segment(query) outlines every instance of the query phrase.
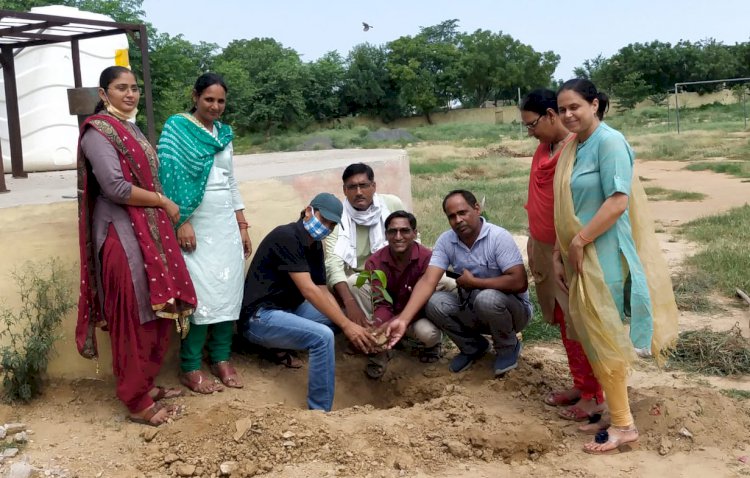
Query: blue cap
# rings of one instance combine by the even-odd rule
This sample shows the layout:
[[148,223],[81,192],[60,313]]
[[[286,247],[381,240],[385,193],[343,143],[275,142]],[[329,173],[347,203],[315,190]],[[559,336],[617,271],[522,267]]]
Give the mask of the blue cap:
[[333,194],[324,192],[325,193],[320,193],[314,197],[310,204],[314,209],[319,211],[324,218],[337,224],[341,223],[341,216],[343,212],[343,206],[341,201],[335,196]]

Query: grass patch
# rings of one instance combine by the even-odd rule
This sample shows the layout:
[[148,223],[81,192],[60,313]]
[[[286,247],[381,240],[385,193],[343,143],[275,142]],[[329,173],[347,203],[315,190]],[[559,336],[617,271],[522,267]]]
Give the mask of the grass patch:
[[708,328],[680,333],[676,346],[670,361],[672,367],[706,375],[723,376],[739,375],[750,373],[750,342],[741,335],[740,327],[737,325],[728,331],[720,332],[713,331]]
[[432,162],[420,163],[412,162],[410,165],[410,173],[413,175],[433,175],[431,176],[441,175],[453,172],[458,166],[457,162],[451,161],[444,162]]
[[686,169],[693,171],[700,171],[709,170],[714,172],[727,174],[742,178],[750,178],[750,162],[728,161],[717,161],[715,162],[699,162],[688,165]]
[[547,342],[561,339],[560,331],[559,327],[547,323],[543,318],[535,290],[535,288],[532,284],[529,288],[529,294],[534,310],[534,314],[528,325],[523,331],[523,336],[524,342]]
[[750,290],[750,276],[747,272],[750,268],[750,255],[746,246],[750,243],[750,206],[746,205],[721,214],[692,221],[681,227],[681,232],[685,234],[687,238],[705,245],[703,249],[686,260],[686,264],[693,267],[711,283],[716,285],[721,292],[728,297],[733,297],[735,288]]
[[745,400],[750,399],[750,391],[746,390],[741,390],[731,388],[733,389],[724,389],[720,390],[721,393],[727,396],[736,400]]
[[407,130],[421,140],[426,141],[445,141],[458,142],[464,146],[486,146],[492,143],[497,143],[501,135],[511,135],[519,129],[511,124],[472,124],[450,123],[428,126],[424,126],[413,128]]
[[706,275],[693,270],[689,272],[684,272],[672,277],[673,288],[677,305],[680,310],[698,313],[707,313],[716,307],[708,297],[707,292],[714,289],[716,284]]
[[645,191],[649,199],[653,201],[669,200],[674,201],[698,201],[704,199],[706,195],[698,192],[682,191],[653,186],[654,187],[645,187]]

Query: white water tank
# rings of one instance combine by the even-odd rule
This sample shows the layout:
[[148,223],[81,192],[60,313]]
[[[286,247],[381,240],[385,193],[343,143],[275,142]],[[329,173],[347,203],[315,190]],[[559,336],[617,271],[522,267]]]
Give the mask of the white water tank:
[[[69,114],[67,89],[74,87],[73,68],[70,42],[15,49],[15,66],[22,141],[24,170],[28,172],[72,169],[76,167],[78,128],[77,117]],[[79,41],[82,82],[82,86],[98,86],[99,76],[102,70],[109,66],[116,65],[128,66],[128,42],[125,34],[121,34]],[[3,77],[0,73],[0,144],[4,170],[9,173],[11,169],[7,111]],[[30,13],[62,16],[104,21],[113,21],[110,17],[65,6],[49,6],[30,9]]]

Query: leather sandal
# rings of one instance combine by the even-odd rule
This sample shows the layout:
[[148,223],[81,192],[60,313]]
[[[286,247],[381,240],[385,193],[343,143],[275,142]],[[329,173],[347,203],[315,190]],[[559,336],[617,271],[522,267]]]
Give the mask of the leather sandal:
[[370,379],[377,380],[381,379],[385,373],[388,363],[393,357],[391,349],[383,352],[371,355],[368,358],[368,362],[365,369],[365,373]]
[[152,400],[155,402],[165,399],[171,399],[179,397],[183,395],[183,390],[176,388],[169,388],[161,386],[155,386],[154,389],[157,390],[156,394],[151,396]]
[[[134,423],[155,427],[158,427],[167,422],[170,417],[170,410],[158,403],[155,403],[144,411],[142,416],[129,415],[128,420]],[[154,421],[154,417],[162,411],[165,411],[163,420]]]
[[195,370],[180,374],[180,382],[192,391],[196,393],[207,394],[211,394],[215,392],[220,392],[224,390],[224,388],[214,380],[209,378],[200,370]]
[[596,409],[590,413],[575,405],[567,407],[558,410],[558,415],[562,418],[573,421],[580,422],[589,420],[594,414],[601,413],[603,409]]
[[545,396],[543,400],[544,403],[551,406],[568,406],[573,405],[579,401],[580,397],[580,393],[573,397],[570,394],[570,390],[564,391],[554,391]]
[[304,362],[296,356],[295,351],[275,349],[277,350],[270,350],[265,356],[266,359],[276,364],[284,365],[287,368],[297,369],[304,366]]
[[239,382],[239,377],[234,367],[227,361],[220,361],[210,365],[210,369],[213,374],[220,379],[225,386],[232,388],[244,388],[243,384]]

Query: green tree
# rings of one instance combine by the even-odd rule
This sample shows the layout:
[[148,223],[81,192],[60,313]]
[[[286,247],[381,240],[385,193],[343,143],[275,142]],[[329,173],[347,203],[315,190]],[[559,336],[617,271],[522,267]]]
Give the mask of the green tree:
[[388,69],[398,85],[403,103],[419,114],[423,114],[431,124],[430,114],[440,108],[445,109],[449,108],[452,101],[459,97],[459,61],[457,19],[444,21],[434,26],[421,28],[420,33],[413,37],[404,36],[389,43]]
[[307,64],[307,83],[305,96],[306,110],[312,117],[318,120],[333,118],[341,116],[343,108],[342,97],[346,71],[343,58],[337,51],[330,51],[316,61]]
[[353,115],[366,114],[376,116],[387,122],[403,115],[404,111],[396,81],[391,75],[388,69],[388,53],[384,47],[364,43],[356,46],[349,52],[345,64],[346,71],[344,81],[342,94],[344,113]]
[[274,129],[305,126],[311,120],[305,109],[305,89],[308,83],[307,72],[297,52],[270,38],[257,39],[233,41],[216,57],[215,66],[216,71],[223,75],[234,92],[227,106],[226,117],[238,130],[263,131],[268,138]]
[[[212,69],[214,58],[219,46],[215,44],[202,42],[198,44],[192,44],[179,35],[173,37],[167,34],[157,34],[152,36],[149,46],[150,52],[150,63],[156,126],[159,130],[170,115],[188,110],[192,106],[191,93],[195,80],[201,74]],[[232,95],[231,85],[228,85]]]
[[622,111],[634,108],[638,102],[644,99],[648,96],[649,87],[643,80],[640,72],[630,72],[618,82],[616,90],[616,97],[618,101],[618,110]]

